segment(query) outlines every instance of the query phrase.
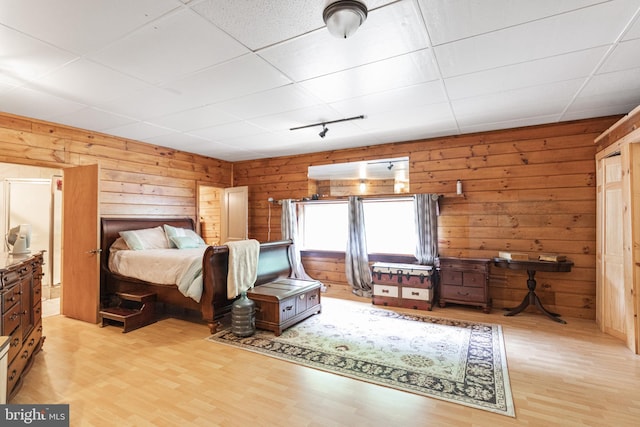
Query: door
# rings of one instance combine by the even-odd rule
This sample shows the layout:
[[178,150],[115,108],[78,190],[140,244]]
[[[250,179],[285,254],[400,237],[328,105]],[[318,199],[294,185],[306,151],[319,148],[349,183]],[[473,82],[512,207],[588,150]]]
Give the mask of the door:
[[65,169],[63,173],[63,182],[62,201],[63,205],[62,260],[62,272],[61,313],[66,316],[96,324],[98,319],[100,292],[99,276],[99,224],[98,203],[99,169],[98,165],[90,165]]
[[599,202],[600,220],[599,235],[600,239],[599,250],[600,270],[598,303],[600,314],[598,318],[601,328],[604,332],[626,341],[627,333],[626,323],[625,292],[624,230],[624,222],[625,203],[622,168],[622,156],[618,154],[602,159],[599,163]]
[[198,204],[197,208],[199,221],[199,231],[201,236],[208,245],[217,245],[221,244],[221,204],[223,189],[219,187],[198,183]]
[[232,241],[243,240],[248,238],[248,186],[225,188],[223,192],[222,215],[221,223],[222,227],[221,234],[222,238],[221,243]]

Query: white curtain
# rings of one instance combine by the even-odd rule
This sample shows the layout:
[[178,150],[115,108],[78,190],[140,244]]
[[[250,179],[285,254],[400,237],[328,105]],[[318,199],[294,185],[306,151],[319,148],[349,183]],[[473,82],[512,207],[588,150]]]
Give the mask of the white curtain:
[[[286,240],[290,240],[294,243],[289,248],[289,256],[292,268],[291,276],[292,278],[308,280],[314,280],[307,274],[301,261],[300,251],[297,246],[297,215],[295,203],[290,199],[286,199],[282,201],[281,230],[282,238]],[[321,290],[325,292],[326,288],[323,284]]]
[[360,296],[368,297],[372,297],[372,278],[369,263],[366,240],[366,236],[364,218],[364,212],[362,200],[356,196],[350,196],[348,202],[348,237],[345,258],[345,271],[348,282],[351,285],[353,293]]
[[415,256],[419,264],[424,265],[434,265],[438,256],[438,236],[437,232],[438,202],[438,194],[415,194],[414,198],[415,218],[415,225],[417,237]]

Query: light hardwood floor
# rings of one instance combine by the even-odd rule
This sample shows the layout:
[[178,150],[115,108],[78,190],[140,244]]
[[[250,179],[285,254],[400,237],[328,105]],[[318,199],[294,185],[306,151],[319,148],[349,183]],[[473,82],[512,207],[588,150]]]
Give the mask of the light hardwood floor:
[[[516,419],[345,378],[207,341],[208,329],[203,325],[169,318],[124,335],[118,327],[101,327],[60,316],[43,318],[46,341],[20,392],[10,403],[69,403],[72,426],[464,426],[636,426],[640,419],[640,360],[619,341],[600,332],[593,321],[568,318],[568,325],[557,324],[537,313],[523,313],[514,317],[504,317],[498,309],[487,315],[472,307],[447,306],[424,314],[502,324],[516,413]],[[323,297],[338,297],[368,301],[354,296],[342,288],[331,287]]]

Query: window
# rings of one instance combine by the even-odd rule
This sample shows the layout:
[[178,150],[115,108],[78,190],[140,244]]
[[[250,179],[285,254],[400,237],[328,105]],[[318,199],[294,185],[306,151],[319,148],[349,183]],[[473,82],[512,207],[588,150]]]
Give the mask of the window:
[[[388,199],[363,200],[364,209],[368,253],[413,255],[415,251],[416,241],[413,198],[390,198]],[[302,250],[345,251],[347,241],[348,225],[348,209],[346,200],[333,202],[307,203],[301,206],[302,210],[299,214],[299,234],[301,242]]]

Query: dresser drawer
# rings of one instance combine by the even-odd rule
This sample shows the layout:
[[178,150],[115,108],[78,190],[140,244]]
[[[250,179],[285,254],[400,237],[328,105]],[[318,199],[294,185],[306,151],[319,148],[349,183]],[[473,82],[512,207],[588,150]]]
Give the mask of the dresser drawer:
[[446,270],[443,268],[440,273],[441,279],[441,284],[462,285],[463,281],[463,272],[455,270]]
[[428,301],[432,300],[431,299],[431,289],[418,288],[402,287],[402,298],[405,299]]
[[[2,293],[0,297],[1,313],[3,314],[7,312],[10,308],[20,300],[20,295],[16,290],[16,286],[7,289]],[[19,291],[19,286],[18,289]]]
[[441,289],[441,298],[461,301],[474,302],[485,302],[485,292],[484,288],[475,287],[459,286],[443,286]]
[[21,318],[21,307],[19,303],[16,303],[5,312],[2,316],[2,335],[6,336],[11,334],[20,324]]
[[384,285],[378,284],[373,284],[373,296],[380,296],[394,298],[399,298],[399,287],[397,286]]

